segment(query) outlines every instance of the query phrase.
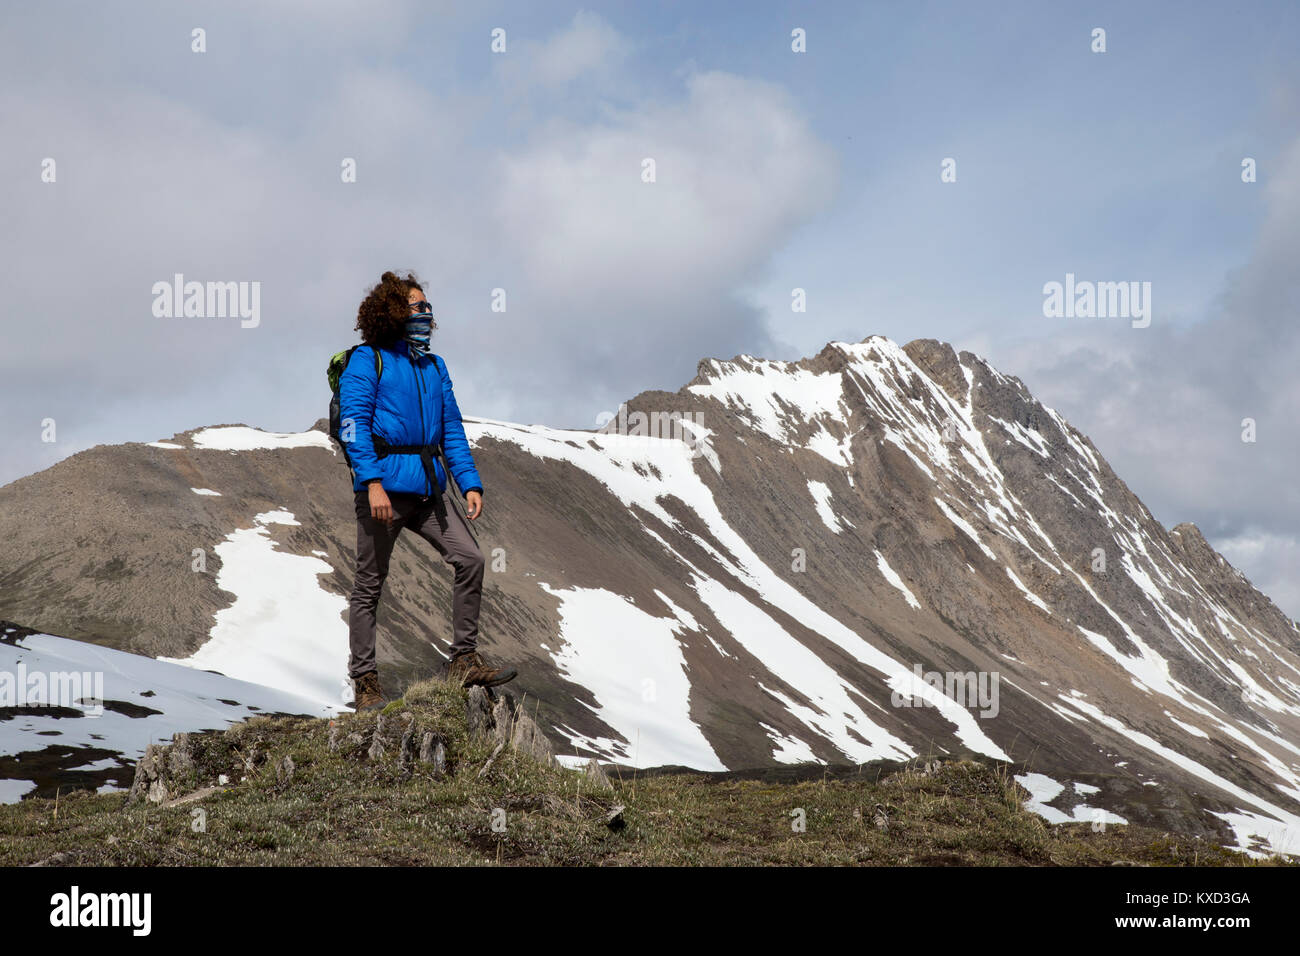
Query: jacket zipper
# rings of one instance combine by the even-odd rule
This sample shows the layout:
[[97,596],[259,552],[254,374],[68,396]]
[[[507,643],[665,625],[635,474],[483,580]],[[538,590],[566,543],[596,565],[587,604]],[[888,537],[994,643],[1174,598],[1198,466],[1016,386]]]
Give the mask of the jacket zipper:
[[[425,393],[423,376],[408,347],[408,357],[417,380],[417,387],[420,394],[421,445],[430,444],[425,439],[426,429],[423,411]],[[433,495],[429,477],[426,472],[426,497]]]

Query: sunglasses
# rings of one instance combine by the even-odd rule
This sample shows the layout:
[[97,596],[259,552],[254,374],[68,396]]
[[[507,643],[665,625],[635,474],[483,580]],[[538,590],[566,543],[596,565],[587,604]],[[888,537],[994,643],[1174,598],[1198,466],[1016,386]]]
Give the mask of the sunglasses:
[[424,300],[417,302],[411,303],[411,308],[414,313],[424,313],[432,311],[430,303]]

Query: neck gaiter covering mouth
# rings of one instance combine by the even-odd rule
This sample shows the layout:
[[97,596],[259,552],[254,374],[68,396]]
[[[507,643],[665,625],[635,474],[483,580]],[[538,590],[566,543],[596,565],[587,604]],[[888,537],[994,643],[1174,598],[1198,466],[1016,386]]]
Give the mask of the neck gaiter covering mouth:
[[405,323],[405,339],[413,350],[424,355],[431,355],[430,340],[432,328],[432,313],[425,313],[413,317]]

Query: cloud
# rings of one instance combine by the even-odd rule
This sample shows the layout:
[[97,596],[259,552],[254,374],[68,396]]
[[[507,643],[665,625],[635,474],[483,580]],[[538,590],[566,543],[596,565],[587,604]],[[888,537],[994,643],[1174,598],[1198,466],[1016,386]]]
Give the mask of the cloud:
[[506,49],[492,55],[492,67],[501,99],[496,106],[522,111],[515,120],[526,124],[538,114],[561,113],[574,102],[587,103],[595,96],[607,100],[633,95],[636,88],[635,75],[626,67],[637,46],[598,14],[583,10],[578,12],[567,25],[544,37],[535,37],[519,29],[506,27]]
[[[796,225],[823,207],[833,188],[835,159],[810,131],[786,96],[775,86],[722,73],[705,73],[688,77],[686,100],[616,114],[609,123],[553,129],[520,152],[501,155],[502,182],[498,208],[507,238],[520,253],[530,281],[555,293],[585,282],[637,296],[662,294],[665,272],[684,284],[735,282],[759,265]],[[642,181],[645,160],[654,162],[655,182]]]
[[[255,90],[259,77],[220,59],[237,25],[227,13],[209,60],[196,59],[182,42],[127,30],[119,62],[135,62],[177,45],[166,87],[109,74],[93,85],[66,71],[0,88],[0,110],[29,155],[3,157],[9,218],[0,249],[18,281],[7,295],[5,448],[5,481],[47,466],[55,457],[101,442],[149,440],[213,422],[241,421],[277,429],[303,428],[325,413],[324,360],[353,340],[356,304],[385,268],[416,268],[440,317],[439,339],[467,413],[583,426],[644,387],[675,387],[691,378],[700,357],[764,349],[763,316],[735,292],[828,199],[834,187],[835,162],[781,86],[720,72],[679,75],[666,85],[649,85],[625,60],[630,44],[599,17],[584,14],[533,47],[513,39],[531,87],[560,84],[550,105],[503,132],[490,107],[500,102],[497,78],[456,90],[414,81],[410,62],[361,63],[344,51],[251,98],[244,112],[220,96],[204,100],[215,81]],[[190,279],[262,282],[262,323],[242,330],[237,321],[156,319],[150,312],[152,284],[177,272]],[[327,10],[303,24],[299,40],[332,50],[347,19]],[[26,37],[9,36],[28,59],[5,65],[8,76],[49,63],[43,33],[28,23]],[[423,38],[418,61],[437,67],[464,38],[453,32]],[[61,57],[94,52],[97,24],[59,38]],[[635,96],[615,107],[589,78],[602,72]],[[59,185],[41,184],[33,171],[44,154],[59,160]],[[59,422],[57,447],[39,442],[39,421],[48,416]],[[641,160],[650,155],[658,162],[657,183],[641,182]],[[356,184],[339,182],[343,157],[358,161]],[[508,290],[508,313],[490,311],[492,289]],[[293,13],[293,2],[266,8],[271,19]],[[249,42],[264,43],[266,29],[252,29]]]
[[[700,357],[766,349],[771,344],[762,314],[739,298],[736,291],[766,263],[794,229],[825,207],[835,188],[836,163],[832,152],[811,131],[785,93],[775,85],[718,72],[688,75],[681,99],[609,113],[600,123],[551,125],[518,150],[498,155],[495,212],[509,268],[502,283],[520,311],[506,320],[512,342],[526,345],[529,354],[550,356],[602,384],[602,406],[586,409],[582,421],[626,396],[630,387],[675,387],[692,377]],[[654,163],[654,182],[643,181],[646,160]]]
[[[439,340],[446,351],[463,407],[488,416],[594,428],[598,415],[645,388],[675,389],[693,377],[701,357],[773,350],[763,313],[739,292],[799,226],[826,206],[836,186],[836,157],[807,127],[796,104],[777,85],[719,72],[689,74],[632,107],[616,108],[602,100],[579,118],[551,119],[528,128],[511,147],[468,156],[453,189],[443,189],[432,225],[451,246],[420,258],[434,265],[431,300],[442,320]],[[494,289],[505,290],[507,312],[489,309]],[[655,182],[641,178],[646,157],[655,160]]]
[[628,53],[631,44],[608,23],[598,15],[585,11],[578,11],[569,27],[536,48],[533,54],[532,80],[550,87],[563,86],[585,75],[608,72]]

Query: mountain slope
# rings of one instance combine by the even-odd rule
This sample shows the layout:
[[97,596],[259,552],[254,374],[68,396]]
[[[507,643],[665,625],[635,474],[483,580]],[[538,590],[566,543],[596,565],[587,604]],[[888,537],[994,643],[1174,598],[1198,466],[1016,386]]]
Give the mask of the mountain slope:
[[[1300,630],[1187,525],[1164,530],[1077,429],[977,356],[928,339],[900,346],[874,336],[860,343],[835,343],[797,364],[750,358],[702,362],[696,379],[676,393],[643,392],[601,433],[466,419],[487,492],[479,536],[490,563],[483,610],[484,649],[520,667],[520,683],[561,751],[644,766],[677,763],[703,769],[971,754],[1032,764],[1048,782],[1082,781],[1096,819],[1151,824],[1244,845],[1259,836],[1276,850],[1300,850]],[[345,598],[351,583],[355,527],[346,466],[317,428],[283,437],[234,426],[195,430],[163,443],[95,448],[0,489],[0,521],[12,547],[0,558],[0,615],[44,630],[199,665],[336,704],[346,653]],[[447,644],[448,576],[430,547],[408,535],[398,544],[381,613],[380,668],[397,681],[426,674]],[[615,432],[640,413],[686,419],[664,438]],[[969,674],[983,694],[957,700],[956,676]]]

